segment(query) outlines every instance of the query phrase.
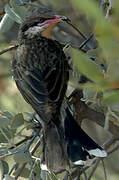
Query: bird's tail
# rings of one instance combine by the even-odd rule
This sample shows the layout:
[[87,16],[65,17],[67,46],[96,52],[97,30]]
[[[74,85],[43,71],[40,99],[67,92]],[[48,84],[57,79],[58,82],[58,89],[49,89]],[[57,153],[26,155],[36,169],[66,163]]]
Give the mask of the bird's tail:
[[67,144],[67,152],[70,160],[75,164],[79,164],[83,165],[83,163],[88,159],[86,158],[91,159],[89,158],[93,156],[98,157],[106,157],[107,155],[106,151],[101,147],[85,133],[82,129],[78,124],[72,115],[69,109],[67,107],[66,109],[65,126],[65,136]]
[[66,145],[64,137],[64,134],[62,130],[62,127],[57,127],[57,126],[53,121],[49,121],[51,122],[46,126],[45,125],[44,132],[44,139],[45,143],[44,152],[45,162],[47,166],[50,170],[55,170],[61,168],[66,167],[68,161],[67,158]]

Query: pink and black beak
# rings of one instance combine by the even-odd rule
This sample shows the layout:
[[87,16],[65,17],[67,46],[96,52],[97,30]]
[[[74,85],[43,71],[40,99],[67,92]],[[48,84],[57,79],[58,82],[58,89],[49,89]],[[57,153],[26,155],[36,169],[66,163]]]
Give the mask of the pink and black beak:
[[47,24],[56,24],[62,21],[67,21],[65,22],[69,21],[68,22],[70,21],[67,17],[63,16],[56,15],[52,18],[50,18],[46,20],[42,23],[40,23],[37,25],[41,27]]

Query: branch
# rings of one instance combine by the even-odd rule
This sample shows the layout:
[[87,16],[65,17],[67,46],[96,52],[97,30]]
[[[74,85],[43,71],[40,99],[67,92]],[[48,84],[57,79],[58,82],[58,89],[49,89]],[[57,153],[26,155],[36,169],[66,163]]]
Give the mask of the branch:
[[90,180],[98,166],[99,162],[100,162],[101,158],[98,158],[95,163],[87,179],[88,180]]
[[[83,90],[80,90],[76,92],[73,97],[75,102],[74,103],[74,104],[76,108],[77,117],[76,119],[79,124],[80,125],[82,121],[82,120],[87,119],[92,121],[103,127],[104,127],[105,123],[105,117],[103,113],[98,112],[94,110],[87,106],[89,105],[85,104],[85,102],[81,101],[82,96],[83,98],[82,91]],[[112,121],[109,121],[109,127],[108,131],[115,136],[116,139],[119,139],[119,126],[115,125]]]
[[7,48],[0,51],[0,55],[1,55],[7,52],[17,48],[18,47],[18,43],[17,45],[14,45],[10,46]]
[[117,144],[117,145],[106,152],[108,152],[108,156],[109,155],[116,151],[117,150],[119,150],[119,144]]
[[[31,153],[32,156],[34,154],[41,143],[41,140],[42,136],[37,142],[33,148],[30,153]],[[19,169],[19,170],[16,176],[15,175],[15,180],[17,180],[20,175],[25,167],[27,163],[24,163]]]

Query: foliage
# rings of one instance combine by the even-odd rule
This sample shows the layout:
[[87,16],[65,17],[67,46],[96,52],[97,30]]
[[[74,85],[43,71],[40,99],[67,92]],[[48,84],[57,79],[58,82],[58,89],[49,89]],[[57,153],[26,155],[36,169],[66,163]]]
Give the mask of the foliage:
[[[75,77],[73,77],[73,87],[79,88],[83,89],[83,93],[84,95],[83,100],[87,103],[89,103],[91,108],[100,112],[106,114],[105,119],[105,128],[109,128],[109,122],[111,122],[119,128],[119,91],[118,93],[119,85],[119,59],[118,61],[119,53],[119,14],[119,1],[117,0],[111,4],[111,1],[104,1],[88,0],[83,1],[79,0],[70,0],[68,5],[73,11],[69,13],[72,19],[76,20],[77,26],[79,26],[88,34],[86,37],[87,39],[91,31],[94,33],[93,40],[97,40],[96,48],[91,48],[93,43],[95,47],[95,41],[90,41],[85,45],[86,53],[80,51],[80,46],[76,47],[73,43],[74,41],[70,42],[71,46],[75,47],[68,51],[69,54],[72,58],[74,70],[74,74],[76,75],[76,80],[80,75],[84,75],[90,80],[83,84],[79,84],[75,81]],[[33,130],[37,125],[34,119],[34,115],[29,107],[22,101],[18,113],[15,108],[17,104],[14,104],[13,109],[7,100],[7,106],[12,113],[4,110],[4,103],[2,103],[2,111],[0,115],[0,175],[2,180],[3,176],[5,180],[14,179],[14,175],[16,178],[20,176],[29,179],[43,179],[41,180],[51,179],[55,180],[59,178],[70,179],[70,174],[74,178],[78,178],[78,175],[73,176],[75,173],[75,168],[68,171],[63,169],[61,173],[55,172],[51,172],[44,168],[41,163],[42,137],[33,137]],[[5,3],[4,9],[5,13],[2,18],[0,24],[0,33],[6,33],[13,27],[14,23],[20,24],[32,8],[37,7],[38,4],[35,2],[31,3],[31,1],[27,0],[10,0],[9,3]],[[90,26],[87,25],[84,20],[80,26],[80,21],[76,19],[76,17],[72,16],[72,12],[75,12],[75,16],[88,18],[88,22]],[[50,0],[45,2],[49,7],[56,8],[56,2]],[[16,96],[14,95],[16,101],[21,101],[20,96],[16,94],[16,89],[14,88]],[[39,142],[40,146],[38,148],[34,153],[34,150]],[[5,102],[5,98],[9,98],[9,96],[3,97],[3,101]],[[92,62],[91,58],[96,59]],[[30,113],[26,113],[27,109]],[[108,149],[109,153],[112,150]],[[67,5],[67,2],[63,5]],[[89,26],[91,30],[88,30]],[[11,98],[9,102],[11,102]]]

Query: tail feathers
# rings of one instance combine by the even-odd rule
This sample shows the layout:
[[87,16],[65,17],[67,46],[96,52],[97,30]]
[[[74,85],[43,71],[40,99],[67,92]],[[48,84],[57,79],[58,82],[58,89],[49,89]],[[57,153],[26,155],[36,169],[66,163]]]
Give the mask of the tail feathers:
[[46,127],[45,125],[44,132],[44,141],[45,139],[44,156],[45,162],[48,168],[48,169],[52,170],[56,170],[56,169],[65,167],[67,164],[67,155],[66,151],[65,142],[63,135],[60,131],[61,131],[61,129],[59,130],[53,122],[50,122]]
[[90,155],[92,155],[96,157],[106,157],[107,156],[107,152],[105,150],[97,148],[98,149],[93,149],[88,151]]
[[100,157],[106,157],[107,155],[106,151],[101,147],[85,133],[77,123],[73,117],[71,113],[67,107],[66,111],[65,126],[65,136],[67,144],[67,152],[69,157],[71,161],[76,162],[83,163],[85,163],[81,161],[86,161],[86,160],[91,158],[91,156]]

